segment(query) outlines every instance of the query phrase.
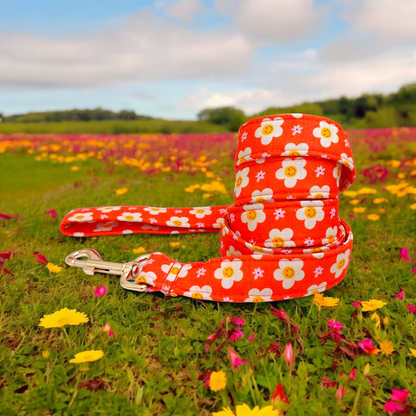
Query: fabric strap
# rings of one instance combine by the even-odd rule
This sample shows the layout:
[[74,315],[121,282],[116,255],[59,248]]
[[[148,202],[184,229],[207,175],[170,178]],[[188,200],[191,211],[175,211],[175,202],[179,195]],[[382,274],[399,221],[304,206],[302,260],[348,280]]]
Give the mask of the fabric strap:
[[345,277],[351,257],[353,236],[350,227],[338,215],[339,193],[355,181],[355,168],[347,136],[338,124],[328,119],[311,115],[287,114],[252,119],[240,128],[235,164],[236,178],[234,193],[235,203],[231,206],[194,207],[190,208],[165,208],[132,206],[100,207],[75,209],[66,215],[60,226],[61,233],[76,237],[141,233],[175,234],[180,233],[221,232],[220,257],[201,263],[180,263],[161,253],[154,253],[145,261],[138,277],[127,280],[132,284],[146,284],[148,292],[158,291],[170,296],[181,295],[199,299],[234,302],[250,302],[273,301],[306,296],[332,288]]

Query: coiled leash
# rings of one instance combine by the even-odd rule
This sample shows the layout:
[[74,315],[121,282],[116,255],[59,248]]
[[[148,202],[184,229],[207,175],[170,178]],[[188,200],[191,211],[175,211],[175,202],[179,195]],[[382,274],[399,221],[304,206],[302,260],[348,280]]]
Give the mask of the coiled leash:
[[100,272],[121,275],[120,282],[125,289],[147,292],[159,291],[170,296],[180,295],[200,299],[228,302],[253,302],[274,301],[301,297],[324,291],[336,285],[345,277],[351,257],[353,236],[349,225],[338,216],[339,194],[355,181],[355,168],[347,135],[337,122],[322,117],[298,114],[286,114],[255,118],[240,127],[235,165],[236,177],[234,192],[235,205],[185,208],[163,208],[132,206],[104,207],[76,209],[67,214],[60,226],[62,234],[78,237],[140,233],[172,234],[179,233],[221,232],[220,257],[205,262],[181,263],[161,253],[146,255],[124,264],[104,262],[94,249],[82,249],[67,256],[66,263],[71,266],[82,267],[86,273]]

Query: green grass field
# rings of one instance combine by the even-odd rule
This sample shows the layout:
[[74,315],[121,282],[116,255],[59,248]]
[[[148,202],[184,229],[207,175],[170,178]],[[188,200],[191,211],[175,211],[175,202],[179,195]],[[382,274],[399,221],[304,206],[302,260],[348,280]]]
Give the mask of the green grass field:
[[[341,196],[341,216],[351,224],[354,234],[354,250],[347,278],[324,295],[339,298],[339,306],[319,309],[311,297],[269,304],[228,304],[129,292],[120,287],[117,277],[104,275],[88,276],[80,269],[66,267],[65,256],[78,248],[89,247],[95,249],[108,261],[126,262],[138,257],[132,250],[142,247],[148,252],[160,251],[183,262],[206,260],[218,256],[220,234],[162,236],[136,235],[84,238],[78,239],[60,235],[58,227],[63,216],[73,208],[106,205],[194,206],[232,204],[234,183],[233,160],[219,147],[202,152],[208,162],[216,157],[218,163],[191,165],[201,154],[195,153],[184,159],[182,171],[157,169],[153,172],[93,156],[62,164],[50,155],[61,151],[20,146],[0,150],[0,213],[14,217],[9,220],[0,218],[0,252],[13,252],[0,271],[0,415],[205,415],[246,403],[250,408],[267,406],[277,384],[281,383],[290,403],[275,401],[274,406],[289,415],[382,415],[392,389],[406,389],[410,392],[407,405],[416,407],[416,358],[409,349],[416,349],[415,316],[406,307],[416,304],[416,264],[400,260],[400,250],[406,246],[411,258],[416,258],[416,197],[412,190],[416,185],[416,142],[402,143],[396,138],[389,147],[376,152],[357,142],[352,144],[358,172],[377,165],[387,168],[390,173],[383,183],[370,184],[367,176],[359,175],[351,190],[376,189],[374,194],[359,193],[356,197]],[[327,332],[329,319],[342,322],[344,339],[354,344],[370,338],[375,346],[388,345],[377,355],[361,353],[353,357],[341,349],[335,354],[335,341],[322,342],[318,336]],[[65,307],[86,313],[90,321],[86,324],[48,329],[37,326],[41,318]],[[235,342],[221,338],[206,351],[207,339],[227,316],[245,319],[244,336]],[[228,194],[213,192],[204,200],[202,191],[186,192],[188,185],[210,183],[217,177],[225,184]],[[204,385],[204,378],[210,371],[225,371],[227,382],[225,389],[215,392]],[[77,352],[100,349],[106,354],[99,361],[81,364],[68,363]],[[381,321],[351,303],[371,299],[383,300],[387,305],[375,311]],[[285,311],[300,330],[298,335],[270,313],[272,306]],[[293,343],[295,360],[289,372],[283,356],[285,344]],[[35,252],[43,254],[50,263],[63,267],[59,273],[51,273],[44,263],[37,262]],[[247,364],[232,369],[227,347],[232,348]],[[109,292],[99,299],[93,291],[102,284]],[[385,187],[405,182],[406,193]],[[102,328],[109,322],[115,335],[111,338]],[[394,297],[402,289],[406,293],[403,300]],[[376,222],[367,218],[372,213],[381,216]],[[115,191],[125,187],[129,192],[118,196]],[[45,213],[53,208],[57,213],[56,219]],[[373,204],[374,198],[385,198],[387,202]],[[356,372],[355,380],[348,380],[353,368]],[[363,213],[352,212],[357,208],[366,208]],[[179,247],[171,247],[171,242],[180,242]],[[225,347],[213,352],[225,340]],[[342,386],[345,390],[343,397],[338,393]]]

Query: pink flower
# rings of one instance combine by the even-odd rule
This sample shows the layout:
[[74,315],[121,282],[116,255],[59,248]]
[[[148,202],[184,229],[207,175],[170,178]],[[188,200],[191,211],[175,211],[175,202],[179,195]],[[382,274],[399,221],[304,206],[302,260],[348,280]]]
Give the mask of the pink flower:
[[248,362],[249,360],[244,361],[240,359],[235,351],[234,351],[230,348],[228,348],[229,353],[231,361],[233,366],[237,366],[242,365]]
[[234,324],[244,326],[245,324],[245,322],[243,318],[230,318],[231,322],[236,323]]
[[332,328],[337,330],[338,334],[344,327],[339,321],[335,321],[331,319],[328,323],[328,326]]
[[352,369],[349,376],[348,377],[347,382],[351,381],[355,381],[356,377],[357,369],[353,368],[355,369]]
[[255,340],[256,334],[252,334],[248,339],[248,341],[252,341],[254,338]]
[[205,344],[204,345],[204,349],[207,353],[209,351],[211,346],[209,346],[211,345],[207,343]]
[[271,311],[274,316],[278,319],[286,323],[287,315],[286,311],[277,309],[277,308],[272,307]]
[[105,296],[107,293],[107,288],[104,286],[99,286],[96,290],[95,288],[94,294],[95,296],[100,297]]
[[294,360],[294,356],[292,344],[290,342],[286,344],[284,352],[284,358],[287,364],[290,365]]
[[345,393],[345,388],[342,386],[340,386],[337,390],[335,394],[335,396],[337,400],[341,400],[343,397]]
[[53,219],[54,218],[55,219],[57,215],[56,210],[54,209],[52,209],[46,212],[46,213],[51,215]]
[[229,338],[232,342],[236,342],[237,340],[238,339],[244,337],[244,333],[242,332],[240,328],[239,328],[233,332]]
[[106,323],[106,324],[103,329],[102,331],[106,333],[109,333],[111,331],[111,327],[109,323]]
[[402,290],[396,294],[395,297],[396,298],[402,300],[403,300],[405,296],[405,292]]
[[357,302],[353,302],[352,304],[354,308],[355,309],[356,309],[361,306],[361,302],[359,301],[355,301]]
[[0,252],[0,257],[1,259],[6,260],[7,258],[7,260],[11,259],[13,253],[10,251],[6,251],[8,252]]
[[413,304],[408,304],[407,307],[407,309],[410,313],[415,314],[416,314],[416,306],[412,305]]
[[290,403],[287,396],[285,394],[283,388],[283,386],[280,382],[276,387],[271,397],[271,400],[272,402],[278,399],[288,404],[290,404]]
[[400,252],[400,260],[405,260],[407,262],[412,262],[416,260],[409,257],[408,249],[404,247],[403,247]]
[[399,402],[404,403],[407,401],[408,395],[411,393],[405,389],[401,390],[397,389],[391,389],[392,393],[392,397],[389,399],[391,400]]
[[114,333],[111,329],[108,333],[108,334],[110,337],[114,337]]
[[336,381],[329,381],[326,375],[324,375],[323,378],[323,385],[326,387],[335,387],[336,385]]
[[410,271],[414,274],[416,274],[416,268],[414,268]]
[[14,276],[14,274],[10,271],[7,269],[3,269],[2,272],[3,270],[3,274],[8,274],[12,276]]
[[6,220],[9,220],[13,217],[2,213],[0,213],[0,218],[2,218]]
[[365,339],[361,342],[358,342],[357,344],[365,353],[373,355],[377,355],[379,351],[377,348],[372,346],[373,340],[369,339]]
[[390,414],[391,415],[395,413],[396,412],[404,410],[404,407],[396,403],[389,401],[387,401],[384,406],[384,410]]
[[38,254],[36,260],[39,262],[46,264],[48,263],[48,261],[44,255]]

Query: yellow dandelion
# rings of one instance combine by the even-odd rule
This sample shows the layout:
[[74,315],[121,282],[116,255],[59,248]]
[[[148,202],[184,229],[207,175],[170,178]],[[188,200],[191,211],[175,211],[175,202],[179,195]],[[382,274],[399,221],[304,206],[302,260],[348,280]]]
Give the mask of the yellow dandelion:
[[369,220],[376,221],[380,219],[380,215],[378,214],[369,214],[367,217]]
[[362,311],[366,312],[367,311],[374,311],[381,308],[386,305],[387,305],[387,303],[380,300],[371,299],[368,301],[363,301],[361,302],[362,306],[363,306]]
[[394,350],[393,344],[389,341],[381,341],[380,343],[379,341],[379,346],[382,353],[386,355],[390,355]]
[[373,201],[374,204],[380,204],[384,202],[389,202],[388,199],[384,198],[375,198]]
[[409,348],[410,351],[413,356],[416,357],[416,349]]
[[318,306],[319,310],[323,307],[332,307],[337,306],[339,302],[339,298],[325,297],[320,293],[315,293],[314,297],[313,302],[314,303]]
[[72,171],[78,171],[79,169],[79,167],[77,166],[73,166],[69,169]]
[[346,190],[348,191],[344,191],[342,194],[345,196],[349,197],[353,197],[357,196],[358,192],[357,194],[357,191]]
[[174,248],[178,248],[180,245],[180,243],[178,242],[171,242],[169,243],[170,247]]
[[392,160],[386,163],[390,164],[392,167],[396,168],[400,166],[401,165],[401,161],[396,160]]
[[387,209],[382,208],[378,209],[379,214],[380,213],[383,214],[387,211],[385,210]]
[[210,377],[209,384],[210,389],[216,392],[220,390],[225,389],[227,381],[227,379],[225,373],[221,370],[218,372],[212,372]]
[[[273,409],[273,406],[267,406],[260,409],[258,406],[252,409],[248,405],[245,404],[241,405],[237,405],[235,410],[237,416],[278,416],[281,414],[280,411]],[[214,412],[211,416],[233,416],[235,415],[231,409],[228,406],[227,408],[223,408],[223,410],[219,412]]]
[[133,252],[137,254],[140,254],[146,252],[145,248],[144,247],[140,247],[136,249],[133,249]]
[[371,315],[370,319],[373,321],[375,321],[375,326],[377,329],[380,325],[380,320],[381,322],[379,315],[375,312]]
[[383,320],[383,325],[386,326],[387,326],[389,322],[389,318],[388,317],[384,317]]
[[118,189],[115,191],[117,195],[122,195],[128,192],[128,188],[121,188],[119,189]]
[[356,192],[360,195],[367,194],[373,194],[377,193],[377,190],[373,188],[364,187],[362,188]]
[[74,309],[64,308],[52,314],[46,315],[40,320],[39,326],[46,328],[53,328],[62,327],[66,325],[78,325],[82,323],[87,323],[89,320],[86,314],[82,312],[78,312]]
[[100,359],[104,356],[104,352],[101,350],[89,350],[91,351],[86,351],[75,354],[75,358],[74,358],[68,361],[71,363],[79,363],[92,362],[96,361]]
[[410,176],[416,176],[416,170],[414,170],[410,172]]
[[398,178],[403,179],[405,178],[405,174],[404,173],[400,173],[396,176],[398,176]]
[[410,208],[413,210],[416,210],[416,203],[415,203],[411,205],[410,204]]
[[365,207],[355,207],[357,208],[353,208],[353,212],[356,213],[363,213],[367,210],[366,209]]
[[348,202],[351,203],[349,204],[356,205],[362,201],[359,199],[355,199]]
[[202,195],[203,199],[206,199],[212,197],[213,195],[209,193],[206,193]]
[[46,266],[51,273],[57,273],[61,272],[62,268],[63,267],[60,267],[52,263],[48,263],[47,266]]

